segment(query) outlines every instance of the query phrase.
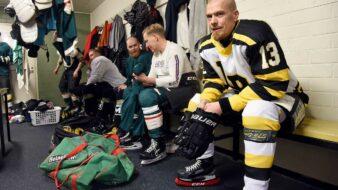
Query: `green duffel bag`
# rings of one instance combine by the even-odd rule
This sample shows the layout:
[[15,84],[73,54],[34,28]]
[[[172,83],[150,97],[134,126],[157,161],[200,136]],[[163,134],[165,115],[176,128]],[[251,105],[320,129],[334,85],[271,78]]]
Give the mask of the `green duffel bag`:
[[114,185],[130,181],[131,178],[134,172],[134,166],[127,156],[119,146],[118,136],[114,135],[108,135],[104,136],[91,133],[88,133],[83,136],[69,138],[65,138],[54,150],[40,165],[39,167],[45,171],[53,178],[58,189],[63,185],[72,189],[81,190],[91,189],[91,185],[93,181],[106,185]]

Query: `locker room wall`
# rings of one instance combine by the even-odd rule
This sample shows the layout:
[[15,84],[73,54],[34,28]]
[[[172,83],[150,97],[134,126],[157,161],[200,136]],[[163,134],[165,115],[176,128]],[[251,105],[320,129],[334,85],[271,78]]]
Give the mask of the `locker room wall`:
[[[268,22],[271,26],[279,39],[285,54],[288,64],[301,83],[306,92],[310,97],[310,102],[307,115],[319,119],[338,121],[338,115],[338,44],[338,0],[287,0],[283,1],[275,0],[236,0],[241,19],[259,19]],[[275,164],[317,179],[338,185],[338,176],[335,174],[338,167],[338,152],[305,144],[295,142],[282,139],[278,139]]]
[[257,0],[253,1],[243,0],[238,0],[237,2],[240,13],[240,18],[262,19],[266,21],[272,26],[280,41],[289,65],[300,81],[310,98],[310,102],[308,112],[313,118],[338,121],[338,115],[338,43],[338,0],[299,0],[295,1],[291,0],[284,1],[274,0]]

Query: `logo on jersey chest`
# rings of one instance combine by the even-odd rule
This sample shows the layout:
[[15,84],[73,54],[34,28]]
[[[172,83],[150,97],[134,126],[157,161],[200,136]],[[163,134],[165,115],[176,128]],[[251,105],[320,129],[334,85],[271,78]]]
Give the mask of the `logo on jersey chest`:
[[155,66],[156,68],[163,67],[164,67],[164,60],[160,60],[162,61],[157,61],[155,62]]

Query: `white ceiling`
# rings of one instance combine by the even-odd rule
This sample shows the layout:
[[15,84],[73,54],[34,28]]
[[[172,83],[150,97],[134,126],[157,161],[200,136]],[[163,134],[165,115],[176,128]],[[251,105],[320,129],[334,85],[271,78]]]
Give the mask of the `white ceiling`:
[[[73,0],[74,6],[75,11],[79,12],[90,13],[104,1],[105,0]],[[0,0],[0,6],[4,6],[8,4],[9,0]],[[1,9],[0,11],[2,11]]]

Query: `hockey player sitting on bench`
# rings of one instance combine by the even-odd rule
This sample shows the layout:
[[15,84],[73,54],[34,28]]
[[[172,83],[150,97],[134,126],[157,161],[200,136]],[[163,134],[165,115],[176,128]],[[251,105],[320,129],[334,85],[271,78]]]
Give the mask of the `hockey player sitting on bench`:
[[[276,146],[276,132],[291,132],[304,118],[304,106],[308,101],[307,95],[303,93],[299,83],[287,65],[282,49],[275,35],[269,25],[263,21],[251,20],[238,20],[239,13],[234,0],[208,0],[206,14],[212,34],[203,38],[200,47],[200,54],[204,63],[205,77],[204,89],[199,98],[193,98],[189,105],[189,109],[193,114],[181,128],[179,135],[174,140],[179,146],[177,152],[190,159],[196,159],[195,163],[178,171],[178,177],[175,182],[180,185],[207,185],[214,184],[217,180],[214,173],[213,154],[214,156],[213,131],[220,121],[228,122],[241,121],[244,127],[245,162],[244,190],[264,190],[268,189],[270,178],[270,169],[273,163]],[[230,87],[235,90],[235,94],[228,94],[225,98],[222,93]]]
[[[160,106],[167,100],[170,104],[171,110],[180,107],[179,105],[187,104],[189,100],[193,95],[195,89],[193,85],[189,86],[189,81],[183,78],[190,73],[193,75],[191,65],[183,49],[174,43],[166,40],[163,27],[158,24],[154,24],[147,27],[143,32],[144,40],[147,48],[153,52],[152,63],[148,76],[143,74],[139,75],[134,75],[135,80],[142,82],[146,86],[150,86],[141,91],[139,97],[139,102],[142,108],[144,117],[151,141],[149,146],[140,155],[141,163],[142,165],[156,162],[161,160],[166,157],[164,137],[163,124],[163,115]],[[194,80],[196,83],[196,77],[185,77],[185,78]]]
[[[123,103],[121,109],[121,121],[118,132],[121,141],[121,145],[124,149],[129,150],[134,150],[142,148],[142,145],[140,141],[145,129],[145,123],[143,115],[138,99],[140,93],[144,88],[141,82],[137,81],[133,79],[133,74],[138,75],[143,74],[148,75],[151,65],[152,54],[148,52],[141,50],[141,45],[138,39],[132,36],[127,39],[127,47],[129,54],[127,61],[126,68],[126,72],[127,80],[126,85],[121,86],[120,90],[124,90],[123,95]],[[134,119],[134,115],[137,115],[137,119]]]

